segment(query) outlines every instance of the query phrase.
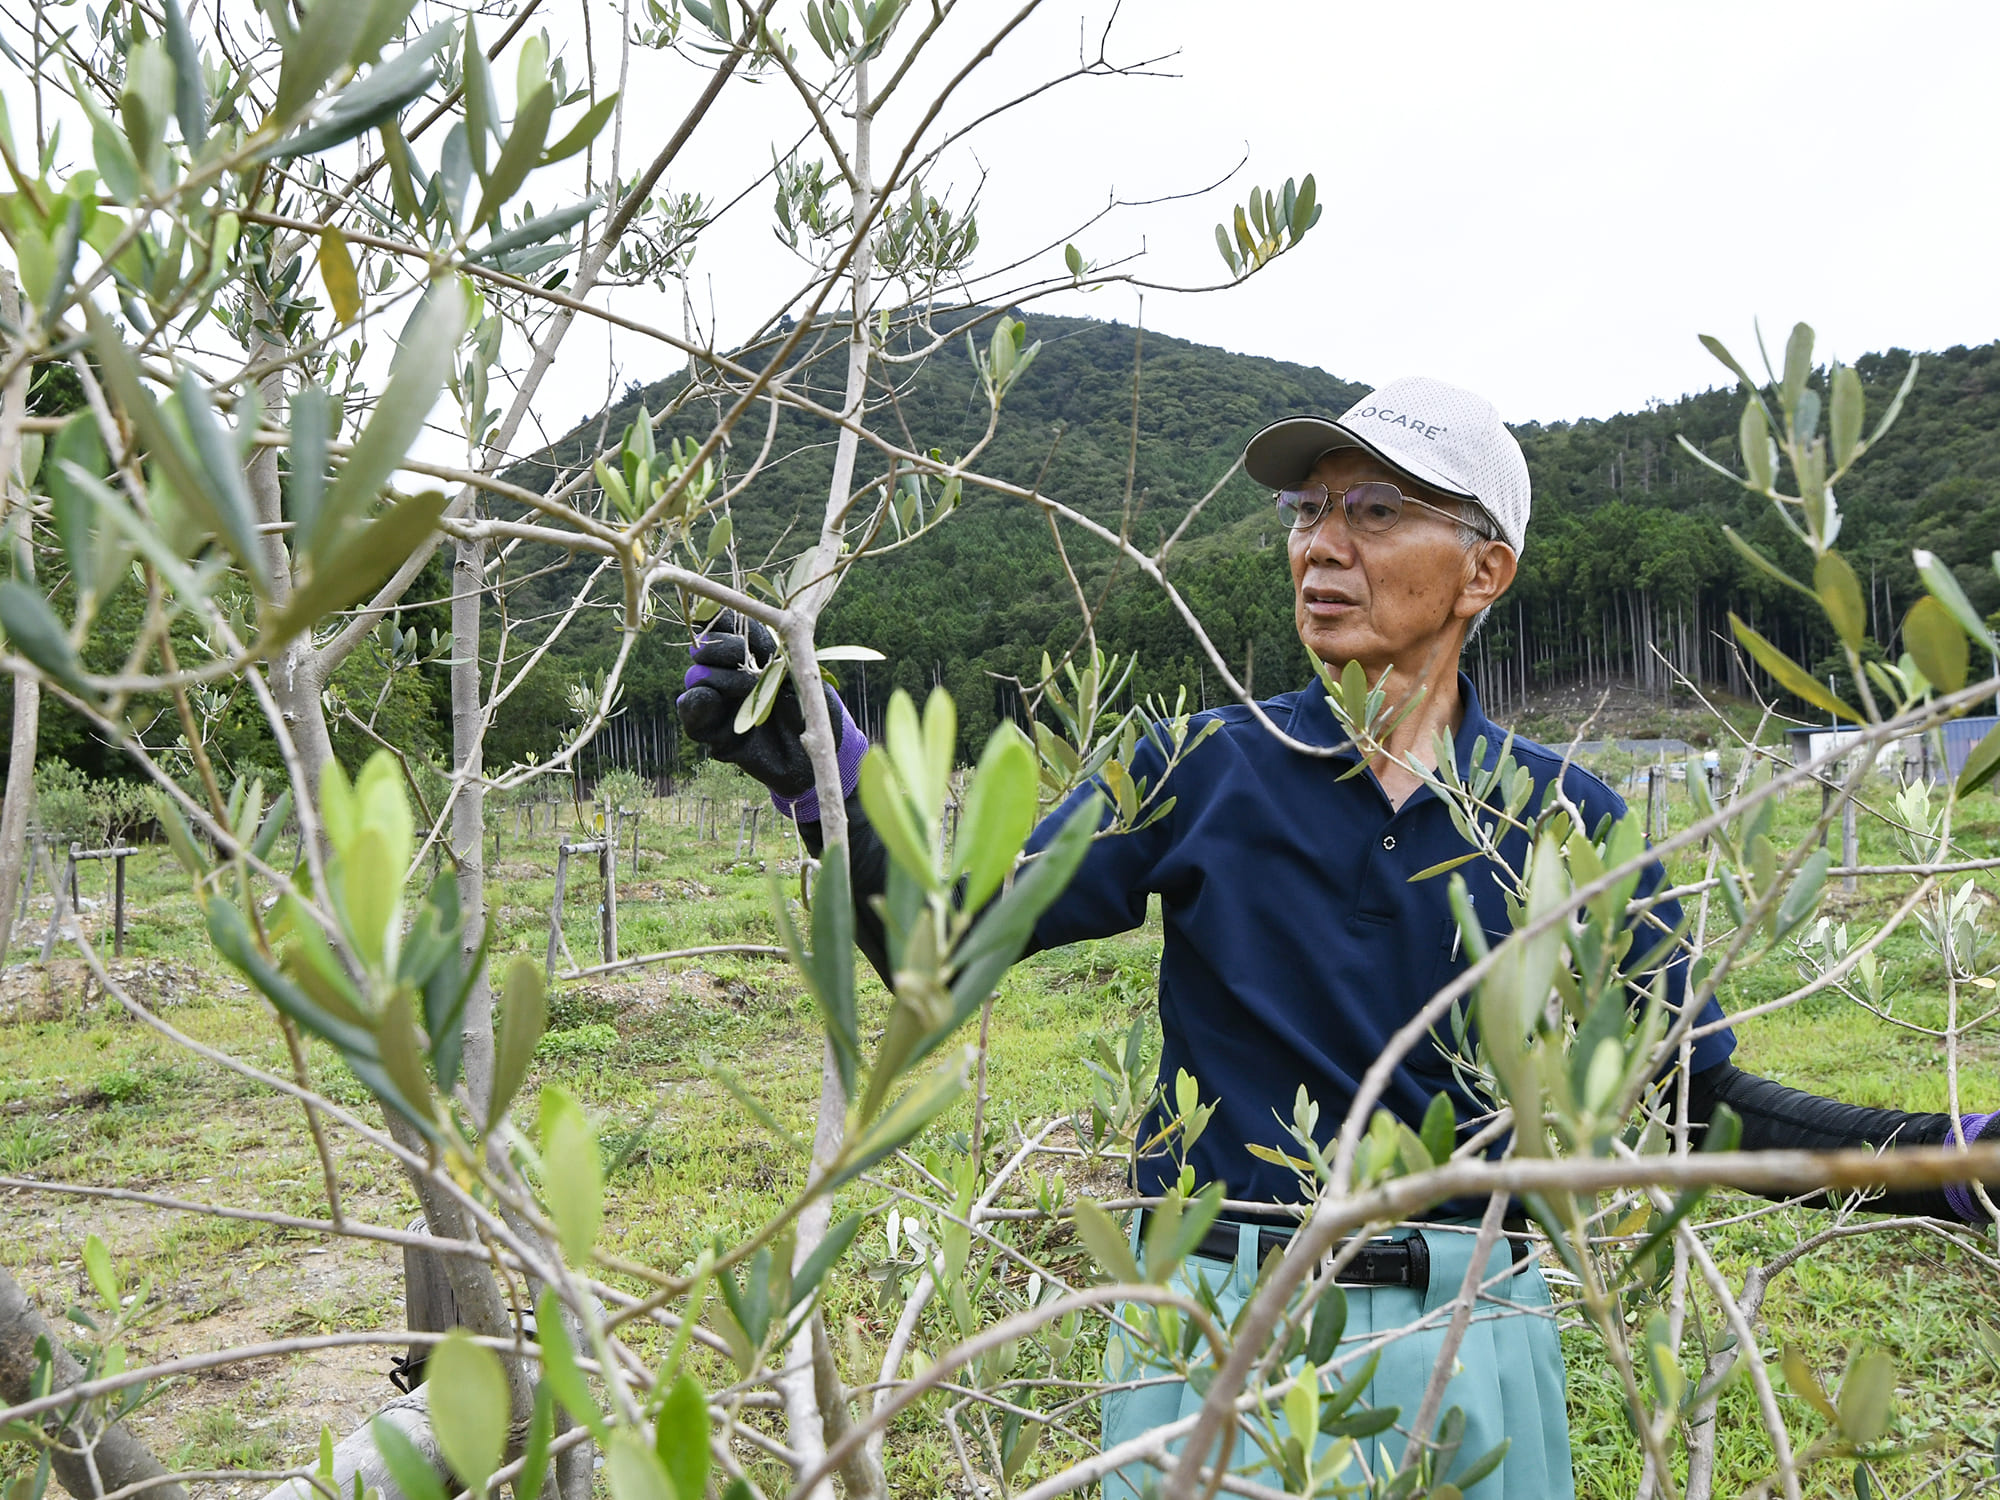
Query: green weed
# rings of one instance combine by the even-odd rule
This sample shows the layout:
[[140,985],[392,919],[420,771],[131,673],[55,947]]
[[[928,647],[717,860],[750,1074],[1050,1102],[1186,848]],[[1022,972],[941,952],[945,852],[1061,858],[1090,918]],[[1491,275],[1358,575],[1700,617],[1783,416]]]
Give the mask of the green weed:
[[573,1061],[608,1055],[620,1049],[621,1039],[616,1026],[601,1022],[590,1022],[579,1026],[545,1032],[537,1049],[537,1055],[554,1062]]

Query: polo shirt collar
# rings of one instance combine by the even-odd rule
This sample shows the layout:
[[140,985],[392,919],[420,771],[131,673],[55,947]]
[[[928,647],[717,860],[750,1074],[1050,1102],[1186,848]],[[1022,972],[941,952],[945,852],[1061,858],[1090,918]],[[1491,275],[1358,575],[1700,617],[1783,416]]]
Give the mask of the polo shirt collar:
[[[1339,759],[1358,760],[1358,751],[1333,714],[1324,685],[1317,678],[1297,695],[1298,703],[1290,731],[1294,738],[1308,745],[1333,749]],[[1456,765],[1461,779],[1470,778],[1474,746],[1484,737],[1484,764],[1489,767],[1496,763],[1507,732],[1487,717],[1470,677],[1461,671],[1457,680],[1464,715],[1454,743]]]

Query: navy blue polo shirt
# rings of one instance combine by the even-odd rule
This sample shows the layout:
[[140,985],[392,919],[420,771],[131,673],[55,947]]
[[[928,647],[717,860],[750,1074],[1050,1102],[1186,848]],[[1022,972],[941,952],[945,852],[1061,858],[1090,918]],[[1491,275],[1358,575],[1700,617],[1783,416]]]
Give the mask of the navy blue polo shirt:
[[[1158,981],[1165,1085],[1186,1068],[1218,1109],[1190,1157],[1200,1182],[1221,1181],[1232,1199],[1293,1203],[1300,1195],[1290,1170],[1251,1156],[1246,1142],[1298,1153],[1286,1130],[1301,1085],[1321,1107],[1319,1132],[1329,1140],[1344,1118],[1362,1076],[1396,1030],[1465,965],[1448,899],[1449,875],[1412,883],[1410,875],[1470,851],[1444,806],[1425,786],[1394,808],[1371,772],[1340,780],[1357,757],[1318,683],[1262,704],[1272,721],[1302,743],[1345,751],[1327,758],[1286,749],[1240,704],[1198,715],[1220,726],[1172,771],[1165,791],[1176,800],[1167,815],[1138,832],[1100,838],[1034,932],[1035,950],[1127,931],[1143,924],[1149,895],[1160,896],[1165,934]],[[1490,1107],[1459,1085],[1438,1045],[1426,1040],[1401,1061],[1382,1102],[1414,1129],[1439,1090],[1453,1098],[1462,1127],[1486,1117]],[[1493,866],[1477,859],[1460,867],[1484,929],[1495,943],[1511,930]],[[1506,735],[1486,717],[1467,677],[1460,676],[1464,718],[1455,743],[1462,776],[1481,737],[1491,765]],[[1571,765],[1563,787],[1590,822],[1625,812],[1624,801],[1597,777]],[[1537,800],[1562,767],[1559,753],[1517,737],[1512,754],[1534,776]],[[1703,1037],[1693,1048],[1697,1071],[1725,1061],[1735,1042],[1725,1029]],[[1137,1187],[1154,1194],[1173,1178],[1172,1161],[1156,1157],[1140,1163]],[[1149,743],[1135,756],[1134,772],[1156,786],[1164,762]],[[1527,837],[1517,831],[1501,844],[1502,857],[1518,871],[1526,855]],[[1685,961],[1671,968],[1668,1000],[1677,1007],[1684,994]],[[1044,823],[1036,839],[1046,839],[1087,788]],[[1670,927],[1680,916],[1673,902],[1656,909]],[[1722,1010],[1710,999],[1701,1021],[1720,1020]],[[1658,884],[1656,866],[1641,889]]]

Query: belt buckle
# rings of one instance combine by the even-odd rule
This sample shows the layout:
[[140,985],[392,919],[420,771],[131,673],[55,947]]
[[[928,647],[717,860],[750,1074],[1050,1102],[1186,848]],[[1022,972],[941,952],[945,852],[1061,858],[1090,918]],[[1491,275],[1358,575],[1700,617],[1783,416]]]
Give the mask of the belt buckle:
[[1429,1265],[1428,1247],[1419,1234],[1400,1239],[1379,1238],[1364,1242],[1343,1272],[1335,1277],[1335,1284],[1346,1286],[1394,1286],[1421,1292],[1427,1290]]

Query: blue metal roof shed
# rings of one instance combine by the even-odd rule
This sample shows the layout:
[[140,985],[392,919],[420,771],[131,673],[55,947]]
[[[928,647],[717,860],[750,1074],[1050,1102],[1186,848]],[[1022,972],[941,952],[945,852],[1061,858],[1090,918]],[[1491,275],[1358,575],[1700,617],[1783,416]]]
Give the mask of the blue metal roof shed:
[[1975,746],[2000,723],[2000,717],[1988,715],[1962,718],[1948,722],[1942,726],[1948,778],[1956,780]]

